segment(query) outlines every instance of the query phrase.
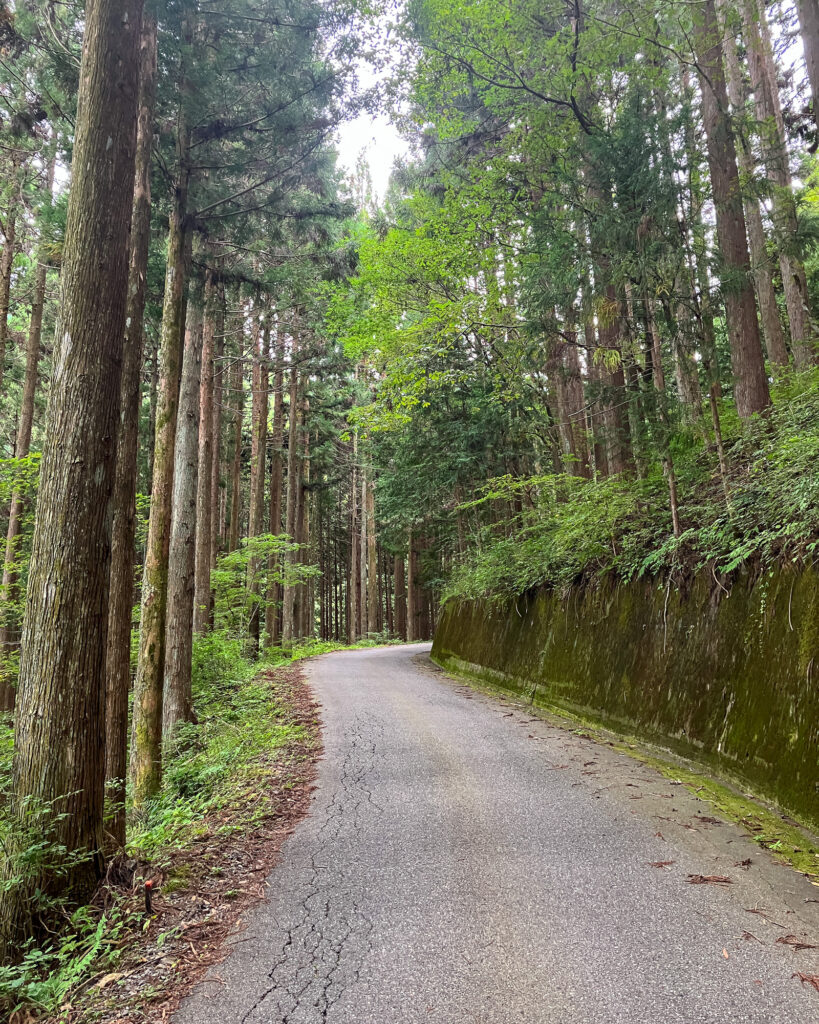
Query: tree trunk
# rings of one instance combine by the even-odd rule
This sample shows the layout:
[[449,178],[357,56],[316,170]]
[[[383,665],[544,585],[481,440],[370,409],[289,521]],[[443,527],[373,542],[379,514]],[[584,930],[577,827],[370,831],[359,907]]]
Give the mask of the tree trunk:
[[8,335],[8,318],[10,303],[10,294],[13,263],[16,253],[16,224],[19,202],[16,192],[17,187],[16,174],[18,159],[12,159],[12,178],[15,191],[10,200],[6,215],[4,237],[4,244],[0,258],[0,388],[2,388]]
[[[252,406],[250,492],[248,538],[254,538],[264,534],[264,496],[268,403],[268,360],[269,328],[266,321],[263,326],[256,322],[254,338],[252,373]],[[254,600],[249,623],[249,630],[254,656],[258,656],[262,610],[259,576],[260,560],[252,557],[248,562],[248,586]]]
[[201,375],[203,336],[202,285],[192,285],[188,305],[174,457],[170,539],[167,572],[166,649],[164,672],[162,731],[163,743],[167,746],[177,725],[193,719],[191,681],[195,578]]
[[[221,277],[217,276],[215,301],[214,346],[214,363],[211,436],[212,440],[211,491],[210,497],[211,519],[210,571],[214,570],[224,535],[224,489],[222,481],[222,409],[224,402],[223,372],[224,354],[225,312],[225,289]],[[213,612],[213,596],[209,585],[207,599],[210,619]],[[207,581],[210,585],[210,574]]]
[[[753,193],[745,195],[743,202],[752,264],[753,277],[765,345],[769,360],[776,365],[788,365],[789,359],[779,314],[759,201]],[[736,46],[736,26],[732,24],[732,13],[727,0],[719,0],[717,5],[723,34],[728,97],[735,113],[741,117],[745,110],[748,96]],[[739,169],[746,182],[753,182],[755,170],[755,160],[750,141],[739,120],[735,133],[738,144],[737,154]]]
[[[186,311],[186,288],[190,258],[191,226],[187,213],[189,173],[189,142],[184,103],[179,104],[177,149],[179,165],[169,229],[167,264],[159,356],[160,370],[155,429],[153,474],[148,533],[141,595],[139,648],[133,707],[133,731],[130,765],[134,806],[139,809],[158,792],[161,783],[164,662],[170,528],[175,446]],[[183,39],[190,43],[193,26],[188,17],[183,27]]]
[[[297,557],[300,564],[307,564],[309,560],[310,530],[310,516],[311,508],[309,484],[310,476],[309,400],[305,398],[302,403],[301,417],[303,426],[302,431],[304,447],[303,455],[299,461],[300,469],[299,499],[297,513],[297,540],[301,547]],[[314,606],[312,596],[312,588],[309,580],[298,588],[298,597],[297,601],[298,613],[298,637],[312,636],[314,625]]]
[[[277,327],[275,350],[275,364],[270,485],[270,534],[278,536],[282,531],[283,439],[284,406],[283,394],[284,330]],[[268,587],[266,617],[267,644],[275,644],[279,637],[279,605],[281,598],[281,589],[277,583],[271,582]],[[269,568],[272,574],[277,567],[278,557],[271,554]]]
[[143,20],[140,47],[140,83],[136,163],[124,352],[121,386],[121,403],[117,445],[106,663],[106,779],[109,799],[113,805],[108,827],[112,847],[121,848],[125,843],[125,783],[127,768],[128,697],[131,675],[131,634],[134,597],[135,511],[140,401],[140,378],[143,347],[147,265],[150,239],[151,205],[150,175],[157,74],[157,22],[147,11]]
[[208,268],[205,281],[204,320],[202,332],[201,372],[199,403],[198,457],[196,511],[195,578],[193,621],[193,631],[200,635],[207,630],[210,619],[211,594],[210,581],[214,511],[213,490],[214,454],[214,383],[217,289],[214,272]]
[[241,477],[242,435],[244,404],[244,377],[241,352],[236,357],[233,369],[234,410],[233,417],[233,447],[231,473],[231,505],[228,547],[228,551],[234,551],[238,548],[240,532],[241,500]]
[[[18,597],[18,575],[16,569],[16,550],[21,531],[24,497],[22,491],[14,489],[10,502],[2,583],[0,590],[0,710],[13,710],[15,693],[10,675],[4,665],[4,661],[19,648],[19,623],[16,608]],[[38,248],[28,335],[27,339],[25,373],[21,399],[21,407],[15,442],[14,459],[20,460],[29,456],[41,345],[42,326],[48,266],[46,262],[45,246],[41,243]],[[54,153],[47,164],[46,187],[49,197],[53,187],[56,158]]]
[[812,97],[812,107],[814,120],[819,131],[819,0],[795,0],[799,16],[800,32],[803,43],[806,69]]
[[[299,485],[298,475],[298,429],[299,409],[298,370],[295,364],[296,346],[296,339],[294,336],[291,361],[289,387],[287,485],[286,534],[291,541],[295,540],[297,524],[297,505]],[[291,647],[294,639],[297,593],[297,588],[290,583],[283,586],[283,606],[282,639],[283,646]],[[285,557],[286,567],[292,566],[296,559],[296,552],[288,552]]]
[[404,563],[404,555],[395,555],[394,560],[394,607],[395,633],[402,639],[407,640],[407,602]]
[[772,219],[790,328],[792,348],[796,367],[804,369],[811,365],[815,358],[806,276],[799,249],[796,201],[793,191],[782,111],[767,22],[759,13],[754,0],[742,0],[743,24],[763,157],[773,188],[771,194]]
[[359,637],[359,589],[358,585],[359,577],[358,571],[359,559],[359,528],[357,512],[357,496],[358,492],[357,475],[358,439],[356,430],[353,434],[351,478],[350,487],[350,549],[348,584],[349,606],[349,626],[348,639],[350,644],[354,644]]
[[406,638],[408,642],[413,642],[419,639],[418,604],[417,553],[413,534],[410,530],[408,545],[407,584],[407,623]]
[[[54,846],[42,866],[27,870],[4,892],[0,920],[0,960],[20,954],[23,939],[34,932],[41,904],[34,899],[36,891],[86,903],[103,872],[104,732],[105,653],[116,430],[119,411],[122,349],[125,323],[136,131],[141,0],[90,0],[84,11],[85,28],[73,160],[73,174],[62,263],[62,294],[26,602],[15,729],[13,814],[23,821],[35,810],[46,805],[53,817],[41,827]],[[5,847],[4,879],[12,880],[21,868],[13,849]],[[58,848],[71,860],[68,876],[61,875]]]
[[379,628],[379,613],[380,605],[378,591],[377,541],[375,523],[375,500],[374,483],[371,476],[367,473],[365,489],[367,532],[367,612],[369,632],[376,632]]
[[750,274],[750,263],[735,148],[728,117],[728,101],[722,64],[722,48],[717,28],[714,0],[707,0],[698,15],[695,32],[699,67],[703,122],[705,132],[721,259],[721,277],[734,379],[735,400],[740,418],[745,419],[771,405]]

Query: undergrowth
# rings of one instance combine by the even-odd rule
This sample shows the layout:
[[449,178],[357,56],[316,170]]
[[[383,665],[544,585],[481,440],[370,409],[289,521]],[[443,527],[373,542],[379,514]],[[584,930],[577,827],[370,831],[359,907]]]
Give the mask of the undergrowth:
[[810,560],[819,549],[819,370],[785,377],[773,387],[774,404],[768,415],[741,426],[731,405],[724,402],[721,417],[728,472],[723,482],[713,434],[707,420],[676,430],[671,448],[679,495],[682,536],[673,536],[667,481],[659,467],[645,468],[643,477],[623,476],[591,480],[559,474],[522,479],[507,477],[492,481],[480,498],[461,507],[463,511],[500,500],[522,508],[513,521],[489,527],[473,539],[472,553],[454,570],[444,596],[506,598],[543,585],[564,590],[580,582],[589,583],[611,576],[623,580],[666,573],[685,574],[706,566],[727,574],[746,564],[767,565],[781,560]]
[[[193,685],[197,722],[179,727],[165,760],[162,791],[139,817],[129,814],[127,856],[143,875],[166,866],[182,851],[189,849],[219,811],[231,808],[227,829],[231,835],[254,828],[263,812],[252,795],[264,782],[272,760],[289,745],[304,739],[304,728],[289,721],[262,671],[344,647],[334,642],[306,641],[295,646],[288,656],[273,648],[255,665],[246,658],[242,640],[222,631],[194,638]],[[72,999],[94,980],[117,969],[136,933],[145,926],[145,915],[130,891],[104,885],[91,905],[78,908],[60,907],[64,926],[49,942],[29,943],[17,964],[0,966],[0,1020],[15,1020],[24,1013],[61,1020]],[[22,837],[19,822],[8,812],[13,744],[10,716],[0,719],[0,844],[6,846],[11,838],[23,853],[15,860],[18,873],[33,869],[56,852],[36,815]],[[373,636],[355,646],[372,646],[385,642],[385,638]],[[173,888],[184,886],[184,878],[173,878]]]

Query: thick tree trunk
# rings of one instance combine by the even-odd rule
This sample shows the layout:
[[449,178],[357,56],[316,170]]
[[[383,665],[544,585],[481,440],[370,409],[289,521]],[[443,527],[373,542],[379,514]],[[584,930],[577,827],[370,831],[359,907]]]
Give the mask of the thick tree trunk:
[[[279,536],[282,531],[283,441],[284,408],[283,391],[284,330],[278,327],[276,334],[272,435],[269,512],[270,520],[269,528],[272,535]],[[268,588],[266,616],[266,631],[268,644],[275,644],[279,638],[279,604],[281,600],[281,587],[272,580]],[[271,554],[269,568],[272,574],[278,566],[278,557]]]
[[[747,194],[743,201],[752,265],[753,277],[764,341],[769,360],[776,365],[788,365],[789,358],[779,314],[759,201],[755,195]],[[745,111],[748,95],[736,46],[736,26],[732,24],[733,16],[727,0],[719,0],[717,5],[723,34],[728,97],[735,113],[741,116]],[[740,172],[747,181],[753,181],[755,170],[755,160],[750,141],[740,122],[735,132],[738,145],[737,155]]]
[[819,0],[796,0],[796,4],[799,15],[800,31],[803,43],[806,69],[812,97],[812,106],[814,118],[819,131]]
[[134,599],[135,509],[140,401],[140,379],[143,345],[147,266],[150,238],[151,206],[150,175],[157,73],[157,22],[147,11],[143,21],[140,45],[140,85],[135,179],[123,366],[122,370],[120,419],[118,427],[106,661],[106,685],[105,768],[108,796],[113,806],[108,828],[112,846],[117,849],[125,844],[125,783],[127,766],[128,697],[131,673],[130,665],[132,612]]
[[195,579],[193,623],[194,632],[201,634],[207,630],[210,621],[211,599],[210,581],[214,511],[213,490],[214,455],[214,389],[215,343],[218,293],[214,273],[210,269],[206,272],[204,310],[204,321],[202,331],[201,373],[199,403],[198,459],[196,509]]
[[[266,321],[263,326],[257,323],[255,327],[252,372],[252,404],[250,494],[248,536],[254,538],[264,533],[265,473],[268,408],[268,394],[269,328]],[[254,656],[258,655],[262,616],[262,595],[260,589],[259,575],[261,564],[259,559],[251,558],[248,562],[248,586],[254,600],[249,623],[249,630]]]
[[[130,766],[134,806],[139,809],[158,792],[161,783],[162,709],[165,653],[165,632],[174,458],[186,308],[186,288],[190,258],[191,226],[187,215],[188,171],[188,132],[181,103],[178,124],[179,168],[170,223],[160,348],[160,379],[157,401],[152,489],[141,599],[139,652],[134,692],[133,727]],[[191,27],[189,23],[183,31],[186,38],[191,39]]]
[[169,552],[167,569],[166,650],[164,669],[162,736],[166,747],[178,723],[193,720],[191,681],[194,605],[200,410],[200,397],[203,330],[202,287],[192,285],[188,305],[176,435],[175,440]]
[[714,0],[707,0],[697,16],[696,36],[703,118],[721,258],[721,278],[731,353],[737,411],[743,420],[771,405],[750,275],[751,271],[735,148],[728,116],[728,100],[722,64],[722,49],[716,19]]
[[[103,872],[104,732],[105,659],[113,484],[128,274],[129,230],[133,197],[141,11],[141,0],[89,0],[84,13],[85,27],[73,161],[73,174],[62,263],[62,297],[27,592],[15,728],[13,814],[27,820],[33,808],[49,807],[52,817],[41,825],[54,847],[38,870],[28,869],[4,892],[0,917],[0,960],[20,954],[23,939],[35,930],[36,891],[86,902]],[[3,875],[8,881],[18,873],[14,850],[6,846]],[[71,862],[69,875],[61,875],[57,848],[63,848]]]
[[[19,623],[16,611],[18,596],[18,575],[16,569],[16,549],[21,531],[25,497],[20,490],[14,489],[10,502],[2,582],[0,589],[0,710],[13,710],[15,693],[10,675],[4,666],[4,660],[19,649]],[[41,346],[42,326],[46,290],[47,268],[45,247],[41,242],[38,251],[26,348],[26,359],[19,420],[16,434],[14,456],[18,460],[27,458],[30,448]],[[47,167],[46,186],[49,197],[53,187],[56,157],[52,154]]]
[[806,276],[799,249],[796,201],[793,191],[781,104],[767,22],[759,13],[754,0],[742,0],[743,26],[763,157],[773,187],[771,195],[772,219],[790,328],[792,349],[796,366],[805,369],[815,360],[814,344]]

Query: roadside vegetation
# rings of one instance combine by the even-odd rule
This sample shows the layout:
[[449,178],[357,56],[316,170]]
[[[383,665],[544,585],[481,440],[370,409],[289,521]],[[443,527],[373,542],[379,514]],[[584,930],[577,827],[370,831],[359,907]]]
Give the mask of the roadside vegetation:
[[[776,563],[813,564],[819,549],[819,476],[814,469],[819,459],[819,375],[814,371],[783,378],[772,386],[772,406],[767,416],[743,427],[730,406],[722,405],[722,466],[713,436],[703,424],[684,426],[671,439],[678,481],[680,532],[675,537],[665,497],[668,486],[660,465],[648,466],[641,479],[607,478],[591,480],[562,473],[528,478],[503,477],[488,482],[481,496],[458,507],[471,529],[468,553],[459,563],[445,586],[444,596],[506,598],[543,585],[563,590],[609,577],[626,581],[641,576],[670,578],[675,582],[700,569],[723,576],[744,568],[756,573]],[[516,513],[500,523],[481,524],[482,513],[498,501],[514,507]]]
[[[243,851],[252,850],[252,867],[271,866],[281,840],[306,807],[315,759],[320,750],[319,715],[302,683],[298,662],[345,646],[336,642],[309,640],[294,647],[289,657],[274,651],[255,662],[247,658],[247,645],[241,638],[223,631],[195,639],[193,655],[193,692],[196,720],[180,727],[168,752],[162,790],[138,815],[129,811],[127,845],[111,862],[91,902],[77,907],[72,901],[39,894],[41,909],[54,924],[49,938],[29,941],[16,964],[0,966],[0,1014],[12,1024],[25,1021],[155,1020],[156,1007],[172,997],[184,981],[219,956],[219,942],[246,901],[237,887],[248,882],[242,871]],[[12,754],[12,729],[8,715],[0,722],[0,845],[13,841],[24,848],[18,870],[35,872],[56,861],[64,864],[64,852],[50,837],[49,813],[32,813],[24,837],[8,809]],[[191,958],[183,937],[207,933],[204,954]],[[365,647],[388,642],[386,637],[373,636],[356,644]],[[259,899],[263,873],[254,878],[252,900]],[[21,876],[4,879],[3,887],[21,884]],[[146,882],[151,889],[149,912],[146,903]]]

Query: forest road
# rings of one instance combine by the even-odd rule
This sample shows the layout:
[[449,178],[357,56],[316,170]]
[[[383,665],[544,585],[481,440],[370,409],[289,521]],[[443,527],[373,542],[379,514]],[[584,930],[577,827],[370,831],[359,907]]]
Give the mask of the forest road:
[[[796,950],[775,940],[789,934],[819,944],[818,889],[791,869],[776,864],[735,826],[713,821],[707,804],[642,764],[586,737],[531,718],[525,708],[471,690],[441,674],[428,659],[428,644],[333,653],[308,663],[309,682],[323,707],[325,753],[311,812],[288,840],[268,881],[268,901],[252,911],[227,960],[196,988],[174,1018],[176,1024],[501,1024],[512,1022],[571,1024],[817,1024],[819,993],[793,974],[819,974],[819,950]],[[691,884],[688,875],[729,875],[732,884]]]

